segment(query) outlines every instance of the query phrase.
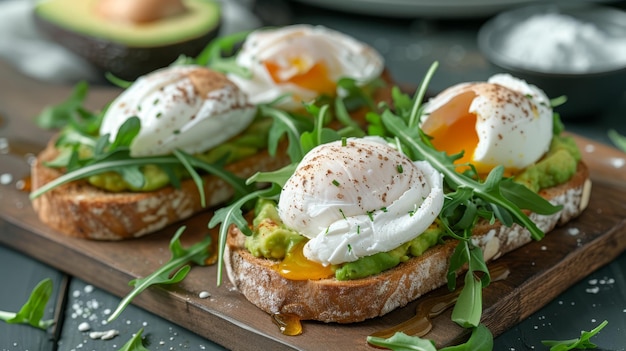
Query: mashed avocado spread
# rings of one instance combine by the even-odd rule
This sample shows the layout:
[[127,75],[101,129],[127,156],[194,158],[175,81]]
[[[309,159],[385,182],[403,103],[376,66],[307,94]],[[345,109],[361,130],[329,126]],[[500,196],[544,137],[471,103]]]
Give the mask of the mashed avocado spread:
[[[261,199],[257,202],[253,224],[253,235],[246,238],[245,246],[254,256],[280,260],[299,243],[309,239],[286,227],[279,218],[275,201]],[[514,177],[516,181],[525,185],[533,191],[537,191],[566,182],[576,171],[581,155],[573,138],[565,136],[554,136],[548,153],[539,161]],[[344,280],[357,279],[373,275],[394,267],[412,257],[417,257],[440,241],[444,231],[437,220],[426,231],[416,238],[391,251],[378,253],[371,256],[363,257],[354,262],[346,263],[332,267],[337,280]]]
[[[261,118],[257,117],[243,132],[226,142],[195,156],[208,163],[224,162],[226,164],[232,163],[247,157],[255,155],[262,149],[267,147],[267,139],[268,131],[272,121],[267,118]],[[170,184],[170,178],[166,172],[160,167],[152,165],[142,167],[142,171],[146,180],[142,188],[136,188],[124,181],[121,175],[115,172],[108,172],[91,176],[88,180],[90,184],[105,190],[115,192],[119,192],[128,190],[133,191],[152,191]],[[174,170],[177,176],[185,177],[186,172],[182,166]]]

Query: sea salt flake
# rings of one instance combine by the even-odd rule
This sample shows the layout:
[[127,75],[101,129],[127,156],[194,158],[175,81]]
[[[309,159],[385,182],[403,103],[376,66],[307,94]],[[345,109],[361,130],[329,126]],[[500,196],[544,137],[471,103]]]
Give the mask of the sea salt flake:
[[626,39],[622,36],[616,36],[606,32],[592,23],[579,20],[571,16],[554,12],[549,12],[531,16],[513,27],[508,34],[503,44],[503,53],[507,56],[518,61],[520,65],[540,70],[554,72],[586,72],[598,67],[622,67],[626,62]]
[[78,330],[82,332],[87,331],[91,328],[89,323],[85,322],[83,322],[78,325]]
[[112,330],[102,331],[98,331],[90,332],[89,335],[90,338],[96,340],[96,339],[107,340],[113,339],[115,336],[119,335],[119,331],[114,329],[110,329]]
[[600,290],[598,286],[594,286],[596,287],[588,288],[584,291],[588,292],[586,293],[597,294],[599,291]]
[[575,236],[579,234],[580,234],[580,230],[577,228],[569,228],[568,230],[568,234],[573,235],[571,236]]
[[205,291],[201,291],[199,294],[199,298],[204,299],[209,297],[212,295],[209,292]]
[[13,178],[12,174],[8,173],[4,173],[0,175],[0,184],[5,185],[7,185],[11,183],[13,179]]

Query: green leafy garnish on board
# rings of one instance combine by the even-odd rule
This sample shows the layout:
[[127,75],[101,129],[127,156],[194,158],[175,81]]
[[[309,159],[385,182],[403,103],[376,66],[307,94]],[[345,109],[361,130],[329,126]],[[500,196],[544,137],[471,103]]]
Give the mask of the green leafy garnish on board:
[[142,338],[142,334],[144,330],[142,327],[128,342],[121,347],[118,351],[150,351],[143,344]]
[[[399,332],[387,339],[369,336],[367,342],[378,347],[390,349],[394,351],[438,351],[433,341],[414,336],[409,336],[403,333]],[[471,335],[466,343],[439,349],[439,351],[491,351],[493,348],[493,337],[488,328],[481,324],[472,329]]]
[[179,239],[186,227],[180,227],[172,238],[169,245],[171,256],[168,262],[146,277],[135,279],[129,282],[129,285],[134,287],[133,290],[122,299],[115,310],[106,321],[110,322],[117,318],[132,301],[138,295],[151,286],[155,285],[174,284],[183,280],[191,269],[190,262],[201,266],[206,264],[206,260],[211,256],[210,250],[211,236],[207,235],[202,241],[194,244],[188,248],[183,248]]
[[581,335],[578,339],[560,340],[546,340],[542,341],[542,344],[550,347],[550,351],[566,351],[576,349],[590,349],[598,347],[589,341],[591,337],[595,336],[599,332],[609,323],[605,320],[599,325],[591,331],[581,331]]
[[612,129],[608,131],[608,135],[609,139],[613,142],[615,146],[619,148],[621,151],[626,152],[626,136],[619,134],[616,130]]
[[46,278],[38,283],[31,293],[27,301],[26,302],[17,313],[2,311],[0,311],[0,319],[11,324],[27,324],[44,330],[51,326],[54,322],[53,320],[42,320],[45,313],[45,309],[53,291],[53,283],[50,278]]

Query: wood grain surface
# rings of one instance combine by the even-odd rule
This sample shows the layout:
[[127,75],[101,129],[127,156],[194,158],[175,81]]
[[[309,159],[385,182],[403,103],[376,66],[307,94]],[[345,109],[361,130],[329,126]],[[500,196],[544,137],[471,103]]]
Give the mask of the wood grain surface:
[[[536,311],[570,286],[596,269],[611,261],[626,249],[626,176],[623,153],[604,145],[576,136],[590,169],[594,185],[589,207],[578,219],[550,233],[541,241],[531,243],[499,259],[511,272],[507,279],[493,283],[485,289],[483,321],[496,336]],[[409,318],[415,309],[416,301],[383,317],[349,325],[304,322],[304,334],[294,337],[282,335],[269,316],[248,302],[227,282],[216,286],[216,266],[195,267],[183,282],[175,286],[151,288],[134,300],[135,304],[231,349],[244,350],[273,349],[329,350],[370,349],[366,344],[366,335],[394,325]],[[0,185],[0,242],[119,296],[124,296],[129,290],[128,281],[149,274],[169,259],[168,243],[172,235],[183,224],[188,226],[182,239],[184,245],[189,245],[210,232],[207,227],[211,214],[210,210],[144,238],[120,242],[96,242],[66,237],[49,229],[38,220],[29,203],[28,194],[15,188],[15,181]],[[6,142],[0,153],[0,174],[8,174],[16,180],[28,178],[28,158],[44,146],[52,133],[36,128],[31,118],[46,105],[57,103],[65,98],[72,89],[68,86],[54,86],[35,82],[12,71],[0,62],[0,140]],[[445,346],[464,338],[464,330],[452,324],[449,311],[434,319],[434,329],[426,336]],[[120,91],[114,88],[100,87],[91,92],[89,104],[94,107],[102,106]],[[200,291],[209,291],[212,297],[205,299],[199,298]]]

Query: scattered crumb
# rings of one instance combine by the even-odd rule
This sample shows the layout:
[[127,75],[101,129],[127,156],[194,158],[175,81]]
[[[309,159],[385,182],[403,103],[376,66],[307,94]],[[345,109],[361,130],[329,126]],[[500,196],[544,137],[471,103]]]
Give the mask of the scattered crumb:
[[204,299],[205,299],[211,296],[211,294],[209,292],[205,291],[201,291],[199,294],[199,298]]

